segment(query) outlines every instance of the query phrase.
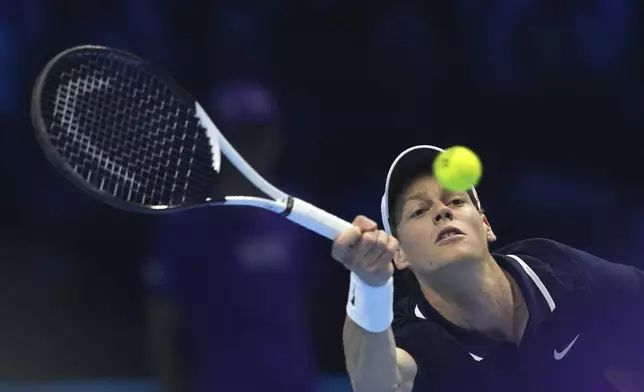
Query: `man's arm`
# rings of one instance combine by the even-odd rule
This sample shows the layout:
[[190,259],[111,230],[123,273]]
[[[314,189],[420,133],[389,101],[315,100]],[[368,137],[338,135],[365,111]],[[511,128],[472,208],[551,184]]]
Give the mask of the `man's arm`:
[[377,229],[376,223],[362,216],[358,216],[353,222],[353,227],[344,231],[334,242],[331,255],[351,271],[349,295],[346,309],[347,315],[343,332],[343,342],[347,368],[355,392],[411,392],[416,374],[416,363],[408,353],[396,347],[391,325],[393,318],[393,266],[392,259],[398,248],[398,241],[383,231]]
[[359,392],[367,391],[372,392],[410,392],[413,387],[413,383],[417,370],[416,364],[412,357],[405,351],[396,347],[391,327],[383,332],[369,332],[359,326],[347,316],[344,324],[343,339],[346,364],[354,391]]

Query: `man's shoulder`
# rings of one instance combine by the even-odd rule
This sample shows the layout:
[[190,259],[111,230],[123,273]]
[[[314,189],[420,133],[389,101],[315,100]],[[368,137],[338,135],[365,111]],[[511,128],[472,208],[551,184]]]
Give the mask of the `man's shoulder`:
[[406,321],[413,320],[417,318],[414,314],[414,309],[417,305],[418,301],[414,299],[412,295],[410,295],[398,300],[394,304],[394,330],[400,326],[401,322],[405,323]]
[[537,237],[538,238],[532,238],[520,240],[503,246],[501,248],[494,250],[494,253],[507,254],[517,254],[528,255],[542,259],[546,262],[552,262],[552,257],[549,261],[547,256],[555,256],[555,258],[569,258],[569,251],[573,248],[555,240]]
[[416,306],[417,302],[412,299],[411,296],[407,296],[399,300],[394,303],[394,320],[392,326],[395,334],[400,328],[409,324],[409,322],[414,322],[416,318],[414,315],[414,307]]
[[608,262],[581,249],[576,248],[551,239],[543,238],[531,238],[512,243],[504,246],[494,251],[493,254],[510,255],[519,257],[527,264],[538,273],[541,271],[549,271],[556,274],[562,274],[583,275],[589,266],[599,263],[608,263]]
[[585,292],[598,290],[603,291],[621,286],[634,287],[636,291],[643,285],[644,273],[634,267],[609,261],[582,249],[576,248],[550,239],[540,238],[534,238],[514,242],[495,251],[494,255],[514,255],[521,258],[538,275],[558,284],[564,284],[576,291]]
[[398,312],[402,314],[407,313],[411,310],[413,310],[413,302],[410,296],[407,296],[402,298],[395,302],[394,307],[394,312]]
[[394,305],[394,319],[392,325],[392,329],[397,339],[402,339],[410,337],[418,332],[417,329],[421,327],[424,333],[437,332],[442,331],[441,325],[430,317],[428,318],[420,311],[419,304],[423,301],[412,294],[397,301]]
[[[470,366],[480,359],[470,351],[467,336],[464,342],[459,341],[459,334],[455,334],[438,319],[436,314],[429,309],[427,305],[418,305],[423,302],[412,295],[396,302],[392,329],[395,340],[396,346],[411,355],[418,367],[418,372],[415,385],[430,385],[435,390],[442,390],[432,381],[445,376],[444,371],[450,368],[462,368]],[[454,382],[454,378],[450,378],[450,385]],[[422,308],[424,313],[420,313]]]

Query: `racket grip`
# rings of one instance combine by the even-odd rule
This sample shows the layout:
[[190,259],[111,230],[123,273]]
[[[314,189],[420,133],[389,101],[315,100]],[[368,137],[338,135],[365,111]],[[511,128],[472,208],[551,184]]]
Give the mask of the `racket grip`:
[[352,227],[352,224],[315,206],[300,199],[293,197],[293,204],[290,214],[285,217],[294,222],[333,241],[345,230]]

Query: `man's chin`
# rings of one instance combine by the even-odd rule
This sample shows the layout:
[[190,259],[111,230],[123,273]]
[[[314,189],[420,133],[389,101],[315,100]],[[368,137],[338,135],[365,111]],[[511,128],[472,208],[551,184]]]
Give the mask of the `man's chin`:
[[432,264],[432,269],[439,269],[447,267],[465,266],[474,263],[478,263],[481,258],[480,253],[466,244],[453,244],[449,247],[446,247],[439,252],[440,256],[435,259],[440,260]]

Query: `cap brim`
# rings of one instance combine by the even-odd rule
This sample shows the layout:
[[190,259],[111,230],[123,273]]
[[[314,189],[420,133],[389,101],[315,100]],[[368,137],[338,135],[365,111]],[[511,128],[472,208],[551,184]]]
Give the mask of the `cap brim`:
[[[390,235],[393,235],[391,216],[391,209],[394,205],[397,196],[409,180],[418,175],[424,173],[432,173],[432,168],[435,158],[444,150],[438,147],[429,145],[418,145],[409,148],[399,154],[390,167],[386,180],[385,189],[381,202],[381,212],[382,222],[385,229]],[[473,187],[472,192],[476,200],[472,200],[480,210],[480,203],[475,189]]]

